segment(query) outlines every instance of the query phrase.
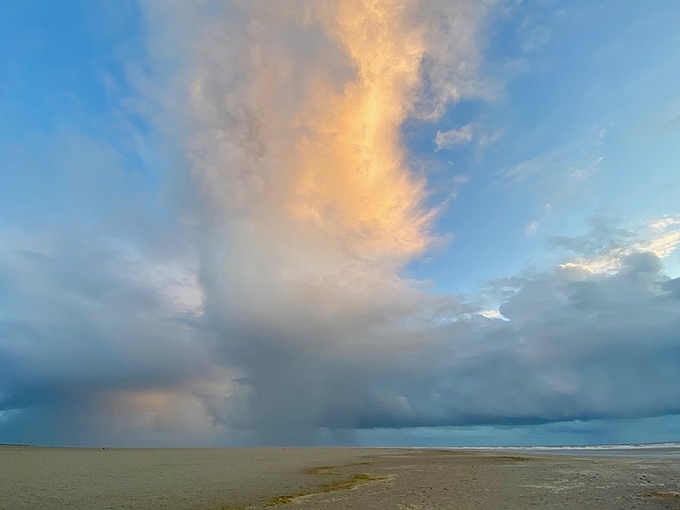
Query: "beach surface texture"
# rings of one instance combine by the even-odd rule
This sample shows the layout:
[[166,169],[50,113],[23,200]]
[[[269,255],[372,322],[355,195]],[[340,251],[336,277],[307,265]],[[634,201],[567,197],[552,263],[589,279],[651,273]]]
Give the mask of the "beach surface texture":
[[324,509],[394,509],[398,510],[471,509],[680,509],[680,457],[530,455],[508,452],[422,449],[307,448],[249,449],[61,449],[0,446],[0,510],[120,509],[221,510],[278,508],[301,510]]

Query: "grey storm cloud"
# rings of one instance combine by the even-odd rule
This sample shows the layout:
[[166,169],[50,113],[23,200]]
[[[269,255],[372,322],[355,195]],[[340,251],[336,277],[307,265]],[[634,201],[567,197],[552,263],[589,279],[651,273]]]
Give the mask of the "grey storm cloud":
[[[521,282],[513,296],[500,306],[507,321],[466,314],[432,328],[423,323],[417,331],[395,330],[389,338],[379,340],[383,347],[375,352],[360,347],[354,356],[342,359],[313,354],[280,341],[287,333],[244,328],[241,344],[230,347],[247,353],[243,359],[250,375],[242,383],[252,386],[253,426],[266,426],[283,416],[300,426],[311,423],[328,428],[406,427],[481,424],[518,424],[568,420],[662,415],[679,412],[678,341],[680,303],[670,290],[676,283],[662,275],[658,258],[649,253],[632,256],[618,273],[587,280],[576,279],[555,270]],[[400,336],[414,333],[426,339],[423,343],[400,348]],[[342,321],[308,334],[323,337],[328,328],[342,330]],[[365,329],[365,344],[377,343],[376,338]],[[270,340],[279,347],[272,350]]]
[[[117,251],[72,244],[50,255],[20,252],[2,258],[3,305],[11,304],[17,318],[0,323],[0,382],[3,437],[60,444],[96,443],[125,436],[137,427],[160,431],[173,428],[168,416],[134,426],[140,415],[133,407],[117,405],[112,395],[156,391],[188,394],[201,405],[181,412],[205,414],[222,436],[232,430],[250,443],[313,443],[320,429],[402,428],[459,425],[517,425],[558,421],[655,416],[680,412],[679,279],[665,277],[660,259],[650,252],[630,254],[616,272],[586,275],[561,268],[499,282],[505,297],[499,309],[505,319],[488,319],[461,298],[416,293],[407,300],[386,299],[369,307],[321,316],[311,305],[306,312],[299,303],[275,302],[275,310],[251,310],[215,301],[209,282],[220,288],[219,277],[203,262],[206,314],[195,318],[176,308],[157,288],[126,276],[136,272]],[[215,367],[236,371],[227,393],[195,383],[218,373]],[[158,406],[143,412],[162,412]]]
[[[73,445],[97,436],[96,429],[102,429],[108,397],[113,393],[132,389],[180,387],[183,382],[205,369],[207,359],[201,347],[195,342],[196,332],[189,313],[158,287],[150,276],[154,268],[147,261],[131,258],[124,249],[83,233],[63,232],[58,243],[32,243],[31,249],[16,246],[2,250],[0,258],[1,305],[5,316],[0,322],[0,411],[0,426],[18,434],[30,434],[32,429],[41,428],[45,434],[32,434],[34,442],[49,437],[73,437]],[[101,423],[96,425],[91,421],[99,414]]]

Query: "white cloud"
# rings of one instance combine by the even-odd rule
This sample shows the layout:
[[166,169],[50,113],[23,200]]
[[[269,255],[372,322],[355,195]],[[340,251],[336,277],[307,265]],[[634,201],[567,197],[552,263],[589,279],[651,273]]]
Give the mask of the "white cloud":
[[659,232],[666,230],[673,227],[680,227],[680,215],[668,215],[663,217],[649,222],[648,227],[654,231]]
[[472,125],[469,124],[458,129],[453,129],[446,131],[437,131],[435,138],[435,143],[437,150],[454,148],[454,146],[470,142],[473,138],[472,129]]
[[[581,271],[591,274],[605,273],[619,270],[632,255],[642,253],[649,253],[660,259],[668,258],[677,248],[680,243],[680,230],[676,230],[678,223],[668,217],[648,222],[640,232],[635,234],[638,239],[631,239],[632,231],[626,237],[625,242],[616,239],[611,247],[607,247],[604,251],[590,256],[580,257],[560,265],[562,269],[573,271]],[[559,239],[559,243],[568,245],[565,239]]]
[[486,310],[483,310],[477,313],[480,315],[486,318],[491,319],[503,319],[505,320],[504,316],[501,314],[499,310],[495,309],[490,309]]
[[530,237],[535,236],[538,231],[539,226],[537,221],[533,220],[525,227],[525,234]]

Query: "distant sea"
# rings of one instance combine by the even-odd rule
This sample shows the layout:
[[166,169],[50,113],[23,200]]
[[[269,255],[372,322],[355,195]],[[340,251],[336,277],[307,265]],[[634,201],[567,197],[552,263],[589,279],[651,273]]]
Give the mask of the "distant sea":
[[558,446],[484,447],[469,447],[455,448],[466,450],[519,452],[528,453],[537,453],[571,455],[581,456],[584,455],[592,455],[654,457],[680,457],[680,442],[666,442],[662,443],[607,444],[600,445]]

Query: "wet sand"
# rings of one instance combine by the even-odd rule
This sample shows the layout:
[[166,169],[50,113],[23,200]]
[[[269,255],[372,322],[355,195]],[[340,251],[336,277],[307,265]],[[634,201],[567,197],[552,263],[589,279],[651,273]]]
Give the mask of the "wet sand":
[[521,455],[492,452],[415,449],[313,448],[249,449],[115,449],[107,450],[0,447],[0,510],[122,509],[165,509],[222,510],[275,508],[303,510],[328,509],[389,509],[412,510],[456,509],[680,509],[680,457],[669,458]]

